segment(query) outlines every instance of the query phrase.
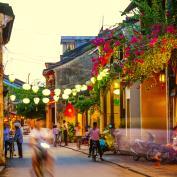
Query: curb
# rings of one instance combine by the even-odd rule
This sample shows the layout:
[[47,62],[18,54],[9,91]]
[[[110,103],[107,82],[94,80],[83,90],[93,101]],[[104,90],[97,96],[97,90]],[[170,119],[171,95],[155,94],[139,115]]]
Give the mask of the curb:
[[[107,160],[104,159],[105,162],[116,165],[122,168],[126,169],[135,173],[138,174],[148,177],[154,177],[146,174],[147,173],[140,172],[137,170],[132,169],[131,167],[127,167],[116,162],[114,162]],[[62,147],[73,150],[74,151],[79,152],[83,154],[88,155],[88,153],[84,152],[85,151],[75,149],[71,147],[66,146],[62,146]]]
[[4,171],[5,167],[6,166],[0,166],[0,174]]

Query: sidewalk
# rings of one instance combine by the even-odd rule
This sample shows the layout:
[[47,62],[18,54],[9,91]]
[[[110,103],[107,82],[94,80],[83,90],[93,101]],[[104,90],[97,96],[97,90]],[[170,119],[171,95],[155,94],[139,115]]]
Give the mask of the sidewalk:
[[[111,153],[107,152],[109,153],[105,153],[104,156],[105,161],[115,164],[122,167],[122,168],[126,168],[130,170],[131,171],[137,172],[137,173],[145,175],[143,176],[156,177],[176,177],[177,175],[177,164],[161,164],[159,167],[155,166],[155,162],[149,162],[146,160],[142,158],[138,161],[134,161],[132,157],[131,156],[123,155],[115,155]],[[82,145],[80,150],[78,150],[75,144],[68,144],[70,145],[66,147],[80,152],[81,152],[85,154],[88,154],[88,147],[84,145]]]
[[5,168],[5,166],[0,166],[0,174]]

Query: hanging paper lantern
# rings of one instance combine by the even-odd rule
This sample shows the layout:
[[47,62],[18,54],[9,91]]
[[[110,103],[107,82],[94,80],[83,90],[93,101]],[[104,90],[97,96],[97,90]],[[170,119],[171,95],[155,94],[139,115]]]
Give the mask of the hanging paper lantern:
[[54,94],[53,98],[56,103],[59,99],[59,96],[55,95]]
[[72,93],[74,97],[75,96],[77,95],[77,90],[76,89],[72,89]]
[[107,68],[105,68],[102,72],[106,74],[110,74],[107,72],[110,70]]
[[34,93],[37,93],[39,89],[39,87],[35,85],[31,87],[33,88],[32,89]]
[[16,97],[15,95],[10,95],[10,99],[11,101],[15,101]]
[[30,90],[31,88],[31,86],[30,85],[26,83],[27,84],[23,84],[22,88],[25,90]]
[[113,92],[114,94],[119,95],[120,95],[120,89],[115,89]]
[[81,85],[75,85],[75,87],[78,93],[79,92],[80,92],[81,89]]
[[37,105],[39,103],[40,99],[37,97],[36,97],[33,99],[35,104]]
[[63,99],[67,100],[69,97],[68,95],[64,94],[62,96]]
[[64,115],[68,117],[74,117],[75,113],[73,105],[70,103],[68,103],[64,112]]
[[59,89],[55,89],[54,92],[56,96],[59,96],[61,94],[61,90]]
[[9,74],[9,81],[13,83],[15,81],[15,77],[12,73],[10,76]]
[[23,101],[24,104],[29,104],[30,103],[30,99],[28,98],[24,98]]
[[50,93],[51,93],[49,89],[44,89],[42,92],[42,94],[46,96],[50,95]]
[[64,92],[64,94],[69,95],[73,92],[72,91],[71,89],[65,89]]
[[93,77],[92,76],[91,81],[94,85],[96,81],[96,79],[97,78]]
[[86,81],[86,85],[88,86],[92,85],[92,82],[90,81]]
[[87,85],[82,85],[81,90],[82,91],[86,91],[87,89]]
[[47,104],[49,102],[49,98],[46,98],[46,97],[42,99],[43,103]]
[[97,77],[98,82],[99,81],[102,80],[103,77],[99,74]]

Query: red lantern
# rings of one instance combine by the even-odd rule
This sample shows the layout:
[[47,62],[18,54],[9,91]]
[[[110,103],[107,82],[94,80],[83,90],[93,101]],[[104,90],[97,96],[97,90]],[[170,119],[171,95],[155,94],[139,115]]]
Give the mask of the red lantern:
[[75,111],[73,105],[70,103],[68,103],[65,110],[64,115],[68,117],[73,117],[75,113]]

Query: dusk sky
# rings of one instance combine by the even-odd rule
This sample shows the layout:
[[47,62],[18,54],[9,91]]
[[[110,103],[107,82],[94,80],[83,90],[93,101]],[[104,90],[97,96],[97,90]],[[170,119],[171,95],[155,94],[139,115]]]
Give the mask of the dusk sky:
[[78,36],[80,35],[93,36],[97,35],[102,25],[102,18],[104,15],[104,28],[106,28],[122,21],[125,17],[121,17],[120,11],[123,11],[130,2],[130,0],[60,0],[2,0],[1,2],[9,3],[12,7],[15,15],[15,20],[10,42],[4,47],[4,56],[5,74],[14,74],[16,78],[26,81],[28,75],[30,72],[30,82],[36,79],[42,79],[42,71],[45,67],[44,62],[54,62],[59,61],[59,57],[61,53],[60,38],[63,35],[74,35]]

